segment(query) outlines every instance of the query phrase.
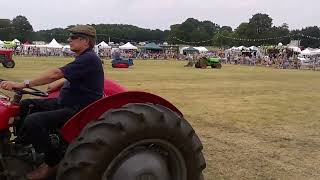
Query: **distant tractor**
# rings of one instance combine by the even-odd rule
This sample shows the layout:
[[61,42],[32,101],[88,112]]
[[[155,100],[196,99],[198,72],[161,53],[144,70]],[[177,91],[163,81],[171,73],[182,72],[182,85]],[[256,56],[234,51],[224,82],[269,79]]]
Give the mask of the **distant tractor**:
[[115,59],[113,60],[112,61],[112,67],[115,68],[129,68],[129,67],[134,65],[133,62],[133,60],[131,59],[126,59],[128,60],[122,59]]
[[13,51],[14,50],[4,49],[0,49],[0,64],[1,62],[3,66],[7,68],[14,68],[15,64],[14,60],[12,59]]
[[220,57],[202,57],[204,58],[200,58],[195,64],[195,67],[198,68],[207,68],[207,66],[211,66],[211,68],[219,69],[223,68],[222,67],[220,60]]

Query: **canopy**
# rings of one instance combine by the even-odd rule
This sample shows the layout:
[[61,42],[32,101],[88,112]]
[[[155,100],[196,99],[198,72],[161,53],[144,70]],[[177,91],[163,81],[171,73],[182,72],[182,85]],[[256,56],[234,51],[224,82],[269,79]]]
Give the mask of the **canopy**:
[[289,46],[288,48],[293,50],[295,52],[301,53],[301,49],[298,47],[293,46]]
[[246,47],[244,46],[239,46],[238,49],[241,50],[246,49]]
[[196,49],[200,52],[208,52],[208,49],[204,47],[193,47]]
[[316,54],[320,54],[320,49],[318,49],[313,52]]
[[52,39],[52,40],[49,44],[45,45],[49,48],[62,48],[62,44],[61,46],[55,39]]
[[308,49],[306,49],[302,51],[301,54],[304,55],[311,55],[313,53]]
[[119,47],[120,49],[125,50],[137,50],[138,48],[134,46],[129,42],[124,45]]
[[250,50],[258,51],[258,47],[254,46],[249,47]]
[[9,48],[14,48],[16,45],[16,43],[12,41],[3,41],[4,45],[3,43],[3,47],[7,48],[11,49]]
[[185,49],[182,51],[185,53],[199,53],[199,50],[196,49],[192,47],[189,47]]
[[99,48],[107,49],[111,49],[111,47],[105,42],[103,41],[97,45]]
[[70,45],[66,45],[62,47],[64,48],[62,49],[70,49]]
[[162,48],[154,43],[152,42],[152,43],[147,44],[143,47],[147,50],[162,50]]
[[16,39],[14,39],[13,42],[18,43],[16,44],[20,43],[20,41]]

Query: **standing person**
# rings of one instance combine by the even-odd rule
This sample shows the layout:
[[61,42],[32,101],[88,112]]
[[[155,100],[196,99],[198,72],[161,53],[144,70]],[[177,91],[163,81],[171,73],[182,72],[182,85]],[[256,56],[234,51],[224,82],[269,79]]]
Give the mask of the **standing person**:
[[62,67],[50,70],[46,72],[42,75],[32,80],[26,80],[22,83],[7,81],[0,82],[0,88],[11,90],[15,88],[19,89],[49,84],[63,78],[66,79],[56,87],[63,86],[61,90],[58,98],[50,99],[28,99],[21,101],[21,118],[22,128],[18,134],[24,143],[28,143],[33,145],[37,152],[45,153],[44,163],[35,170],[27,174],[26,179],[33,180],[45,179],[55,174],[59,163],[63,156],[56,147],[50,143],[49,131],[53,129],[57,129],[62,127],[66,121],[83,108],[103,97],[104,81],[104,73],[100,58],[95,53],[93,50],[95,43],[96,35],[96,31],[94,27],[85,25],[79,25],[69,29],[70,35],[68,39],[71,51],[75,52],[76,56],[74,61]]

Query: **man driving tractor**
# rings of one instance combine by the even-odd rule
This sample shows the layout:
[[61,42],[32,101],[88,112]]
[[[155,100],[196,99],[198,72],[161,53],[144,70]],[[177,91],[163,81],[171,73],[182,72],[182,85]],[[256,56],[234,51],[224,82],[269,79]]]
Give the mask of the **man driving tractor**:
[[[0,87],[7,90],[20,89],[50,84],[56,81],[59,82],[50,88],[51,91],[62,87],[58,98],[42,99],[26,99],[21,102],[21,119],[19,127],[19,137],[23,143],[32,144],[37,151],[45,154],[45,162],[35,170],[27,174],[25,178],[32,180],[43,179],[55,174],[58,165],[63,155],[59,150],[52,145],[49,135],[49,129],[53,128],[57,129],[63,126],[65,122],[82,109],[92,103],[103,97],[104,81],[104,73],[100,58],[92,51],[95,44],[96,35],[96,31],[94,27],[86,25],[79,25],[69,29],[70,35],[68,39],[71,51],[75,52],[76,56],[74,61],[62,67],[50,70],[46,72],[42,75],[32,80],[26,80],[22,83],[9,81],[1,81]],[[63,81],[57,81],[64,79]]]

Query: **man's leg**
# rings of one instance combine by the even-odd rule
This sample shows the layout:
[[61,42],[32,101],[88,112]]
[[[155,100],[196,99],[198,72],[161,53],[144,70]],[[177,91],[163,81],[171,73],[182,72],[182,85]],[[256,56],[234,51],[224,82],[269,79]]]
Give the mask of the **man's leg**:
[[53,99],[26,99],[21,101],[20,104],[20,120],[16,122],[15,121],[16,130],[19,132],[26,116],[33,113],[38,112],[53,110],[57,109],[60,107],[57,102],[57,99],[55,98]]
[[56,110],[44,112],[34,113],[26,117],[24,124],[24,128],[25,136],[26,140],[34,146],[37,152],[45,153],[45,165],[41,166],[36,170],[28,174],[27,175],[28,179],[42,179],[47,177],[53,175],[56,166],[60,161],[63,157],[63,155],[58,148],[52,146],[49,135],[49,130],[56,129],[62,127],[66,121],[72,117],[76,113],[79,111],[79,108],[64,108]]
[[[49,153],[54,149],[51,144],[49,135],[49,131],[57,129],[63,126],[65,122],[71,118],[74,114],[78,112],[79,108],[64,108],[62,109],[54,110],[50,111],[34,113],[26,117],[23,127],[26,140],[33,145],[38,152]],[[55,165],[55,162],[51,163],[49,161],[49,164]],[[54,159],[57,160],[56,156]]]

